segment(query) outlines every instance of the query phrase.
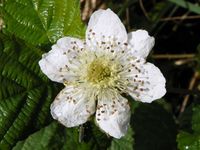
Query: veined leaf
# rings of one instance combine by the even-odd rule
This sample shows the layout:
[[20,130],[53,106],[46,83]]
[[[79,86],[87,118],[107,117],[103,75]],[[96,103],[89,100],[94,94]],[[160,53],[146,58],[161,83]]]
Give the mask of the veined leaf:
[[0,76],[0,84],[1,82],[0,91],[0,100],[4,98],[6,98],[10,96],[10,95],[14,95],[18,93],[22,92],[26,89],[15,82],[4,77]]
[[6,39],[2,34],[0,37],[0,44],[3,46],[0,50],[0,61],[1,59],[0,68],[1,72],[0,76],[0,80],[3,86],[1,86],[0,91],[0,149],[9,149],[13,147],[18,141],[23,139],[31,133],[39,129],[45,125],[49,123],[49,108],[54,96],[53,92],[55,88],[44,76],[41,72],[39,68],[38,61],[41,57],[41,53],[43,52],[38,49],[29,47],[24,45],[17,42],[9,42],[10,39]]
[[[53,43],[58,39],[65,36],[83,37],[85,30],[83,23],[81,21],[80,17],[79,0],[18,0],[14,1],[10,0],[5,0],[3,4],[1,11],[3,14],[3,18],[6,28],[3,29],[4,33],[14,35],[16,39],[12,39],[0,33],[0,73],[0,80],[1,84],[0,91],[0,149],[11,149],[17,143],[16,149],[57,149],[59,147],[64,149],[67,147],[72,149],[71,145],[77,140],[68,140],[78,134],[71,132],[70,128],[66,133],[61,130],[62,136],[59,135],[57,125],[53,124],[33,134],[36,131],[50,123],[50,105],[58,91],[59,86],[50,82],[46,76],[41,72],[38,63],[43,52],[37,47],[42,45],[49,45],[51,41]],[[78,144],[77,148],[87,148],[89,144]],[[58,142],[63,140],[70,144],[70,147],[63,143]],[[41,142],[37,148],[35,147],[37,142]],[[25,41],[26,43],[22,43],[21,41]],[[38,45],[35,47],[32,45]],[[23,142],[17,142],[21,140]],[[52,140],[55,140],[52,144]],[[57,143],[62,145],[55,144]]]
[[[50,122],[50,105],[55,95],[55,91],[60,87],[54,86],[40,70],[38,62],[41,58],[42,53],[45,53],[39,49],[21,41],[20,39],[24,40],[24,41],[38,46],[55,42],[59,38],[65,36],[83,37],[85,29],[80,17],[79,2],[78,0],[8,0],[3,3],[3,16],[6,27],[4,29],[5,33],[10,34],[10,33],[17,37],[17,42],[13,39],[7,37],[0,33],[0,61],[1,59],[0,68],[1,72],[0,77],[0,81],[5,87],[0,86],[0,149],[10,149],[20,140],[24,139],[31,134]],[[49,127],[51,131],[55,127]],[[47,139],[44,143],[49,141]]]
[[[24,102],[22,101],[23,104],[20,111],[19,111],[17,116],[14,118],[13,122],[9,122],[9,124],[5,124],[4,128],[3,126],[4,132],[1,132],[2,135],[1,136],[0,148],[4,149],[9,148],[9,146],[16,142],[17,138],[21,138],[21,133],[23,133],[30,124],[29,124],[31,120],[32,120],[34,116],[34,112],[36,109],[38,104],[39,104],[38,100],[40,100],[42,92],[39,91],[43,90],[45,90],[41,88],[37,88],[33,90],[32,90],[27,93],[27,97],[24,101]],[[6,114],[4,113],[8,111],[6,109],[2,109],[2,114]],[[6,115],[6,117],[4,118],[10,117],[10,116],[15,114],[15,112],[13,112],[13,114]],[[11,101],[7,102],[9,103],[11,107],[12,106],[10,103]],[[22,98],[21,100],[23,100]]]
[[5,132],[6,134],[6,130],[4,130],[8,127],[7,126],[11,125],[11,124],[15,118],[17,113],[18,113],[21,106],[22,104],[23,106],[23,100],[25,97],[25,93],[20,93],[20,95],[17,95],[4,100],[5,101],[0,101],[0,117],[1,115],[0,122],[0,138],[2,138],[4,134]]
[[28,69],[24,69],[24,66],[19,62],[11,57],[10,57],[5,53],[1,51],[0,50],[0,55],[1,65],[0,63],[1,76],[2,76],[11,80],[12,81],[14,81],[21,86],[25,88],[30,88],[34,86],[37,86],[37,78],[35,78],[34,74],[30,73]]
[[58,39],[64,36],[83,37],[85,29],[80,17],[79,0],[8,0],[3,3],[3,15],[6,27],[6,30],[10,32],[16,36],[32,44],[36,45],[43,44],[47,44],[50,42],[54,43]]

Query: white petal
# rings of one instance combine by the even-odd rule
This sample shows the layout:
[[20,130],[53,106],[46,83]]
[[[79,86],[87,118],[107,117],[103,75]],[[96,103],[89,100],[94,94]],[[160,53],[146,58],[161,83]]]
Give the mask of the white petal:
[[129,33],[128,36],[128,41],[129,45],[133,48],[131,50],[134,56],[138,57],[145,58],[147,57],[150,51],[153,47],[155,43],[155,41],[154,37],[149,36],[148,32],[144,30],[137,30],[137,31]]
[[146,63],[139,67],[139,72],[135,74],[130,86],[129,87],[129,94],[136,100],[149,103],[164,96],[166,92],[166,90],[165,85],[166,81],[163,75],[157,67],[150,63]]
[[39,62],[40,67],[44,74],[46,74],[52,81],[61,82],[62,84],[63,80],[71,80],[74,78],[72,74],[71,75],[69,71],[71,66],[72,69],[72,65],[68,62],[73,59],[77,55],[77,51],[83,48],[83,42],[80,40],[73,38],[69,37],[65,37],[60,39],[59,39],[56,44],[52,46],[52,50],[42,55],[42,59]]
[[[127,34],[126,30],[124,26],[117,15],[111,10],[109,9],[105,10],[99,10],[94,12],[91,17],[89,21],[86,33],[86,41],[89,46],[90,44],[90,40],[95,39],[95,40],[100,42],[104,40],[109,40],[109,38],[113,38],[117,40],[119,42],[127,42]],[[104,38],[105,35],[105,39]]]
[[91,115],[95,112],[95,100],[88,96],[86,92],[86,91],[77,87],[71,86],[67,86],[60,92],[54,101],[51,105],[51,113],[54,119],[58,120],[60,123],[67,127],[72,127],[77,126],[86,122]]
[[108,93],[100,97],[99,96],[98,102],[96,114],[96,122],[101,129],[105,132],[111,136],[116,138],[120,138],[126,134],[128,127],[130,119],[130,108],[128,104],[128,101],[120,95],[118,94],[112,95],[114,96],[109,96],[110,93]]

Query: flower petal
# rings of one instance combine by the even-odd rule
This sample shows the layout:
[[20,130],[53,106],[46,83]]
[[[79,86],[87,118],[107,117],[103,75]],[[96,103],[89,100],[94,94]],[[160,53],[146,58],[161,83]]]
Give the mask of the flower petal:
[[116,138],[120,138],[125,135],[125,134],[127,131],[130,119],[130,108],[128,104],[128,101],[120,95],[118,94],[116,94],[112,96],[110,94],[112,93],[107,93],[98,98],[98,102],[96,114],[96,122],[101,129],[105,132],[111,136]]
[[127,34],[126,30],[124,26],[117,15],[111,10],[109,9],[105,10],[99,10],[94,12],[91,17],[89,21],[88,26],[86,32],[86,41],[88,45],[90,45],[94,43],[94,41],[92,42],[90,41],[94,39],[99,42],[100,42],[104,40],[109,40],[109,38],[114,38],[116,41],[121,42],[127,42]]
[[95,100],[90,97],[87,94],[83,89],[77,87],[71,86],[66,86],[58,95],[55,99],[53,103],[51,105],[51,113],[54,119],[58,120],[60,123],[67,127],[72,127],[77,126],[86,122],[91,115],[95,112]]
[[165,95],[166,91],[165,85],[166,81],[163,75],[157,67],[150,63],[147,63],[143,64],[139,64],[142,66],[138,66],[136,67],[138,72],[132,73],[131,71],[130,73],[132,77],[131,83],[128,88],[128,91],[131,96],[136,100],[144,102],[150,103],[155,100],[160,98]]
[[69,62],[77,57],[74,56],[76,56],[80,49],[81,49],[84,47],[82,41],[74,38],[69,37],[65,37],[60,39],[59,39],[56,44],[52,46],[52,50],[42,55],[42,59],[39,62],[40,67],[44,74],[46,74],[52,81],[61,82],[61,83],[65,80],[70,80],[74,79],[73,74],[70,73],[70,69],[73,69],[74,66]]
[[150,51],[153,47],[155,43],[155,41],[154,37],[149,36],[147,31],[143,30],[137,30],[137,31],[129,33],[128,36],[128,42],[131,47],[132,47],[131,50],[133,55],[137,57],[146,58],[148,55]]

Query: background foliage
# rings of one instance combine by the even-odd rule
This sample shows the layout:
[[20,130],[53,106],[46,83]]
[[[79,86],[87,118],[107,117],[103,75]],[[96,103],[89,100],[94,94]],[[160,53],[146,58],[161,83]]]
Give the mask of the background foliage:
[[[0,149],[5,150],[9,149],[20,150],[51,150],[60,149],[95,150],[99,149],[116,150],[196,150],[200,149],[200,107],[199,103],[200,95],[199,73],[200,65],[200,2],[197,0],[168,0],[164,1],[154,0],[112,0],[105,1],[101,0],[82,0],[80,5],[80,0],[1,0],[0,9],[0,120]],[[109,137],[100,131],[92,121],[85,124],[80,128],[66,128],[52,120],[49,111],[49,107],[58,92],[63,88],[62,85],[52,82],[43,75],[39,68],[38,63],[43,53],[49,51],[52,44],[59,38],[67,35],[82,38],[84,38],[85,26],[91,13],[98,8],[105,8],[109,7],[117,13],[124,23],[128,31],[143,28],[149,31],[156,39],[156,44],[149,58],[149,61],[155,63],[162,71],[167,80],[167,90],[168,92],[164,98],[150,104],[144,104],[136,102],[129,98],[131,104],[132,114],[130,127],[126,136],[119,140]]]

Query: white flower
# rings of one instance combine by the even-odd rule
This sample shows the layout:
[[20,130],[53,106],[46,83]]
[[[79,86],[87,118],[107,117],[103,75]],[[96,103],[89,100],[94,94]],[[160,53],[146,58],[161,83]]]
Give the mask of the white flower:
[[39,63],[42,71],[53,81],[64,83],[65,87],[57,96],[51,106],[51,113],[54,118],[67,127],[72,127],[77,126],[86,122],[92,114],[96,113],[96,123],[102,130],[111,136],[118,138],[122,137],[126,133],[130,119],[130,108],[127,99],[120,95],[126,93],[132,96],[135,100],[149,103],[156,99],[160,98],[166,93],[165,84],[165,79],[159,69],[150,63],[147,63],[145,59],[150,51],[154,44],[154,38],[149,36],[145,30],[138,30],[127,35],[125,28],[116,14],[109,9],[105,10],[99,10],[93,13],[89,22],[86,33],[86,40],[83,40],[70,37],[65,37],[58,40],[56,44],[52,46],[52,50],[42,56],[42,58]]

